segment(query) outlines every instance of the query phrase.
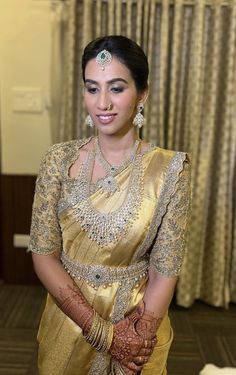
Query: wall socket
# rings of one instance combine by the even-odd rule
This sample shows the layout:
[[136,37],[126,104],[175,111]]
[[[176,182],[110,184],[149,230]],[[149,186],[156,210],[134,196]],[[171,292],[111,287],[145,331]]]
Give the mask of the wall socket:
[[28,248],[30,236],[28,235],[18,234],[14,234],[13,237],[13,243],[14,247],[21,248]]

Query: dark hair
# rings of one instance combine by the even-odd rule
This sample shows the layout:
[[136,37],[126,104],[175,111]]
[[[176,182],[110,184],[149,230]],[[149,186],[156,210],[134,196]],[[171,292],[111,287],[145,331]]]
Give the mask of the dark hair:
[[107,50],[129,69],[131,75],[135,82],[136,87],[138,92],[143,92],[148,86],[148,78],[149,70],[147,58],[145,54],[139,45],[135,42],[128,38],[124,36],[118,35],[109,35],[111,36],[100,37],[92,41],[85,47],[84,52],[82,58],[82,68],[83,80],[85,80],[85,69],[88,62],[92,59],[96,57],[98,53],[105,49]]

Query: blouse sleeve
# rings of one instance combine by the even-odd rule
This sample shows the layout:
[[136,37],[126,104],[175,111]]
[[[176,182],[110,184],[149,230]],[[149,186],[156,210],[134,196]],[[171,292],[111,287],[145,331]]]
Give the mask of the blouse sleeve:
[[183,170],[181,171],[173,193],[170,200],[158,231],[150,256],[150,264],[154,266],[157,271],[164,276],[171,277],[178,276],[180,272],[181,267],[184,254],[185,242],[186,226],[189,212],[190,192],[190,167],[189,163],[186,159],[184,162]]
[[60,176],[57,165],[54,148],[54,145],[46,154],[41,163],[38,176],[36,182],[36,186],[33,206],[30,236],[30,240],[28,250],[37,253],[47,255],[61,250],[61,243],[62,241],[61,232],[57,215],[57,205],[60,194]]

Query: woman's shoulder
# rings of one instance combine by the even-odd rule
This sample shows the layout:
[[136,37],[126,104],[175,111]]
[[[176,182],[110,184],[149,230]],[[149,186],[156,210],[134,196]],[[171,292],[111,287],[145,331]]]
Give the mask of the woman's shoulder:
[[150,147],[149,151],[146,152],[151,154],[149,155],[155,159],[157,158],[162,160],[166,162],[166,163],[177,160],[182,160],[188,162],[189,162],[190,159],[188,154],[187,152],[172,150],[173,149],[162,148],[158,146],[151,144]]
[[91,138],[86,138],[88,139],[74,140],[68,141],[54,144],[48,148],[41,161],[39,172],[46,170],[51,170],[53,173],[63,175],[67,172],[68,168],[78,157],[81,147],[89,142]]
[[85,138],[87,139],[73,140],[57,143],[50,146],[46,152],[46,155],[51,156],[57,157],[61,157],[64,155],[68,155],[72,154],[78,150],[83,146],[89,142],[91,138]]

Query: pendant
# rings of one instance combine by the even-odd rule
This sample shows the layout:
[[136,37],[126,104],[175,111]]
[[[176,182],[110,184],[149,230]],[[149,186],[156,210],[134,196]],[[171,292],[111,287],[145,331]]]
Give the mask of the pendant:
[[116,179],[111,175],[107,176],[104,176],[106,177],[102,178],[96,183],[98,187],[102,189],[106,194],[107,192],[107,197],[108,197],[112,194],[113,194],[117,191],[119,191],[119,186],[117,183]]

